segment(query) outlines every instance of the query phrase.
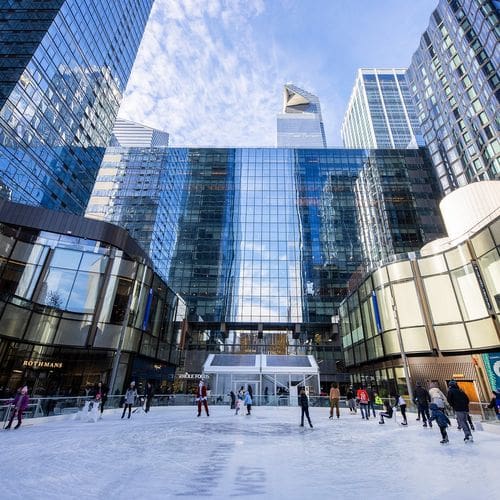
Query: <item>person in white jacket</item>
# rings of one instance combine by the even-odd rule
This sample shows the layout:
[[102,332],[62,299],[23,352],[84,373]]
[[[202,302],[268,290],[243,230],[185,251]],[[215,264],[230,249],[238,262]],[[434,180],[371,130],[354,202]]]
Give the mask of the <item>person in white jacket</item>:
[[138,395],[137,390],[135,386],[135,382],[133,380],[126,392],[125,397],[122,416],[120,417],[123,419],[125,415],[127,408],[128,408],[128,417],[130,420],[131,414],[131,410],[134,403]]
[[435,382],[430,382],[429,394],[431,398],[431,403],[435,403],[438,408],[443,409],[445,408],[446,397],[443,393],[439,388],[437,383]]

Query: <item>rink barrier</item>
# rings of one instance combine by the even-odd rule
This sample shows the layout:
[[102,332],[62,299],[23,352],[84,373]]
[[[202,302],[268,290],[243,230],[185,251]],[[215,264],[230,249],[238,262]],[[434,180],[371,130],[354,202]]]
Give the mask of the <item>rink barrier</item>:
[[[79,397],[30,397],[30,402],[23,415],[23,419],[43,418],[60,416],[62,417],[77,413],[83,409],[86,402],[94,399],[89,396],[81,396]],[[150,406],[193,406],[197,404],[195,396],[190,394],[157,394],[153,398]],[[277,407],[298,406],[298,397],[284,395],[259,395],[253,396],[253,406],[266,406]],[[470,403],[470,412],[475,420],[491,422],[492,424],[499,422],[493,410],[487,408],[487,403]],[[0,420],[2,424],[2,430],[6,426],[12,407],[11,403],[12,399],[0,399]],[[230,406],[230,395],[214,395],[210,394],[207,398],[209,406]],[[325,396],[309,396],[309,406],[314,407],[330,408],[329,398]],[[116,409],[122,406],[124,395],[116,395],[107,397],[104,409]],[[140,395],[137,399],[135,407],[139,410],[144,404],[144,397]],[[342,397],[339,404],[340,408],[347,408],[346,398]],[[416,409],[413,404],[408,404],[407,413],[415,413]],[[383,405],[375,405],[376,412],[383,410]],[[448,415],[453,417],[453,410],[447,408]],[[391,399],[391,404],[395,401]]]

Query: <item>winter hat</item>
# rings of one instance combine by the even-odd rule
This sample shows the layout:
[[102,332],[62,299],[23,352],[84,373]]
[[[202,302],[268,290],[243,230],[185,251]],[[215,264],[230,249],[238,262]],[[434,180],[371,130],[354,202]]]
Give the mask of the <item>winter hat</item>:
[[135,381],[133,381],[129,384],[132,386],[135,386]]
[[450,380],[449,385],[449,387],[455,387],[457,386],[457,382],[454,380]]
[[26,386],[22,387],[21,392],[21,394],[27,394],[28,390],[28,388],[29,387]]

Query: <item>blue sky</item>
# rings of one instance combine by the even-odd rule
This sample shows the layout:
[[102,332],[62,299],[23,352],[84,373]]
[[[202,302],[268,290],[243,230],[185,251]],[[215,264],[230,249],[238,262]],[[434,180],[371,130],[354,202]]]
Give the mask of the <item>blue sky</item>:
[[341,146],[340,127],[358,67],[407,67],[438,0],[156,0],[133,70],[119,116],[170,132],[170,144],[175,146],[272,147],[276,145],[276,115],[282,108],[283,83],[292,83],[317,95],[321,103],[328,147]]

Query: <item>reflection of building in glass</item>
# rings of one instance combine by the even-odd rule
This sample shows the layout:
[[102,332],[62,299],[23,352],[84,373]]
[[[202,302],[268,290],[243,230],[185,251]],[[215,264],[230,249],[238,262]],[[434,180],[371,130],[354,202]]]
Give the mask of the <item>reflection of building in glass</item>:
[[118,118],[115,122],[112,133],[112,137],[110,145],[113,147],[168,147],[169,133],[127,120],[120,118]]
[[[0,385],[9,395],[22,384],[28,384],[35,395],[78,395],[82,387],[105,379],[109,383],[117,348],[122,350],[116,388],[122,390],[133,375],[138,380],[153,379],[158,386],[170,383],[179,360],[178,340],[186,305],[153,271],[149,257],[124,230],[110,224],[77,216],[0,200],[0,254],[2,261],[0,277]],[[55,363],[56,368],[39,369],[36,364]]]
[[284,85],[284,97],[283,112],[277,115],[277,147],[303,148],[326,148],[327,146],[320,104],[318,97],[291,84]]
[[4,63],[0,69],[0,180],[11,189],[14,201],[82,214],[86,205],[105,149],[109,141],[113,125],[152,4],[152,0],[138,2],[134,0],[91,2],[79,2],[75,0],[58,0],[53,2],[23,2],[22,8],[0,7],[3,34],[0,55]]
[[356,203],[361,247],[366,264],[372,266],[396,254],[418,250],[427,242],[441,236],[443,232],[443,228],[437,202],[440,196],[438,187],[430,161],[426,161],[421,158],[409,158],[399,157],[399,151],[394,153],[394,161],[388,161],[389,152],[372,151],[369,156],[355,183]]
[[405,69],[359,69],[350,100],[343,121],[341,133],[345,147],[356,148],[399,148],[416,147],[424,145],[414,107],[405,77]]
[[[85,215],[88,217],[117,224],[126,229],[150,256],[158,273],[163,279],[167,279],[176,242],[179,225],[180,208],[185,191],[187,160],[182,150],[169,150],[159,147],[107,147]],[[124,139],[124,143],[144,142],[145,134],[136,139],[132,136]],[[167,161],[170,154],[178,160],[172,163],[175,168],[169,168]],[[146,140],[152,141],[154,134],[149,134]]]
[[410,89],[414,98],[419,121],[443,190],[446,193],[473,181],[500,178],[500,141],[498,131],[498,118],[500,86],[498,43],[499,39],[498,29],[499,23],[498,2],[468,2],[440,0],[421,39],[419,47],[415,53],[407,73]]
[[445,197],[440,207],[449,237],[436,240],[425,245],[419,253],[403,254],[361,278],[340,307],[341,332],[346,366],[353,372],[353,382],[376,380],[390,393],[396,389],[394,380],[402,393],[408,393],[403,368],[402,351],[406,352],[411,384],[435,379],[444,388],[450,379],[457,378],[473,401],[487,401],[494,386],[489,388],[484,375],[481,353],[500,350],[500,211],[498,203],[500,196],[500,181],[485,181],[466,186]]
[[[87,212],[128,228],[149,251],[158,273],[186,300],[189,310],[189,348],[186,361],[199,354],[197,363],[187,366],[188,371],[200,371],[207,350],[250,353],[265,352],[288,354],[314,354],[323,361],[321,371],[324,381],[335,376],[335,363],[341,356],[332,317],[345,296],[347,279],[363,264],[359,233],[356,181],[369,159],[391,176],[409,170],[409,179],[419,170],[428,171],[427,158],[423,150],[372,151],[339,149],[335,150],[167,148],[109,148]],[[425,220],[416,218],[417,232],[436,234],[437,230]],[[168,250],[158,259],[144,241],[156,241]],[[421,196],[432,205],[434,192],[430,186],[428,192],[415,188],[411,196]],[[405,223],[396,218],[389,227],[394,231]],[[153,210],[154,205],[164,206],[165,218]],[[396,181],[384,181],[381,185],[397,185]],[[146,199],[139,198],[144,191]]]

